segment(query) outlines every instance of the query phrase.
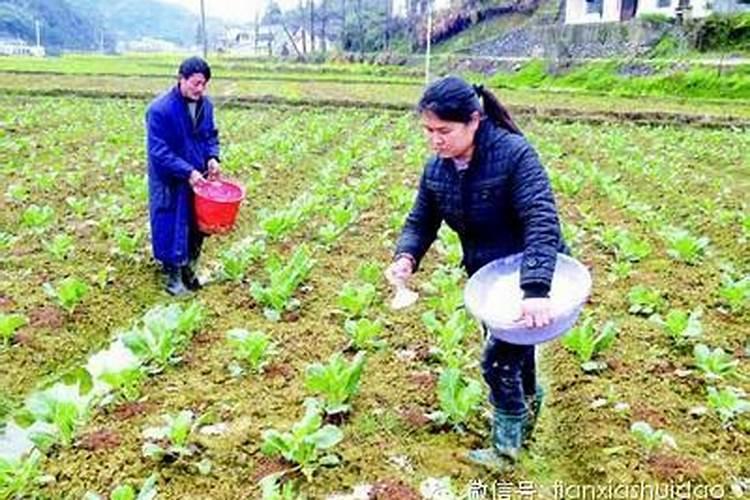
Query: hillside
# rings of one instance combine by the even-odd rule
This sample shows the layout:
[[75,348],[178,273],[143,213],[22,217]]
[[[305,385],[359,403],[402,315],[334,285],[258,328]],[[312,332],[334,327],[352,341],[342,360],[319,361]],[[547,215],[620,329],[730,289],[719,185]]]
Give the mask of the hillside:
[[35,20],[40,20],[43,43],[48,49],[87,50],[99,48],[103,32],[105,48],[112,48],[117,41],[137,39],[145,36],[162,38],[179,44],[193,44],[196,39],[198,19],[186,9],[153,0],[24,0],[0,0],[0,36],[17,37],[30,42],[35,41]]
[[0,36],[17,37],[32,43],[35,39],[35,20],[40,20],[45,45],[54,48],[64,48],[81,50],[93,48],[96,38],[96,26],[91,17],[81,14],[63,0],[16,0],[4,1],[0,0]]
[[103,23],[118,40],[124,40],[137,39],[143,37],[157,37],[180,44],[195,44],[198,28],[198,18],[188,10],[175,5],[163,3],[156,0],[67,0],[78,12],[90,12]]
[[[543,23],[556,23],[561,0],[530,0],[520,1],[500,0],[484,1],[476,7],[468,10],[464,9],[459,17],[454,9],[439,16],[435,23],[438,30],[442,28],[449,33],[438,41],[433,39],[435,52],[444,54],[470,52],[471,47],[480,45],[499,38],[520,27]],[[460,20],[460,16],[465,19],[452,34],[451,20]]]

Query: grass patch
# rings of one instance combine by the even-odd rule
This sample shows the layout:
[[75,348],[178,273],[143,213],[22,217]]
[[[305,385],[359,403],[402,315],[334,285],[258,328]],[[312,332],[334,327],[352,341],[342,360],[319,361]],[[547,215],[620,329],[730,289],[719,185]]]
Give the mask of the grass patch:
[[660,63],[648,63],[654,69],[654,74],[643,76],[630,76],[620,73],[624,63],[617,61],[594,62],[581,65],[559,75],[550,74],[547,63],[541,60],[534,60],[523,66],[521,70],[514,74],[498,74],[490,79],[491,86],[513,88],[535,88],[581,90],[631,97],[640,96],[675,97],[709,99],[750,99],[750,65],[742,65],[725,68],[721,71],[711,67],[697,66],[684,68],[672,64]]

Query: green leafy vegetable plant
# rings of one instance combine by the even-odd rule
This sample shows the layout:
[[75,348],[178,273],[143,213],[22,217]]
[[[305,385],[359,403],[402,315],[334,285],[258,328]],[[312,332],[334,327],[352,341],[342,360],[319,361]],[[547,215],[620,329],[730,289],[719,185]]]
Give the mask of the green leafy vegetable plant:
[[737,388],[723,388],[719,390],[713,387],[709,387],[707,397],[709,406],[716,411],[724,425],[728,425],[740,415],[750,411],[750,401],[744,399],[745,393]]
[[576,354],[584,371],[593,371],[607,367],[605,362],[600,362],[592,361],[593,357],[610,347],[613,343],[617,334],[617,328],[614,322],[610,321],[604,323],[601,327],[597,329],[594,324],[593,318],[587,317],[578,325],[574,327],[564,335],[562,342],[565,347]]
[[34,498],[34,491],[43,478],[41,468],[42,454],[38,449],[34,449],[27,457],[20,459],[10,459],[0,458],[0,498],[9,499]]
[[477,412],[484,397],[482,386],[477,380],[465,377],[459,368],[447,368],[442,371],[438,383],[438,398],[440,406],[440,410],[431,414],[429,418],[441,425],[448,423],[458,426],[464,423]]
[[273,353],[274,347],[270,337],[266,334],[260,331],[250,331],[238,328],[230,330],[227,334],[227,338],[233,349],[235,358],[243,362],[250,367],[250,369],[257,373],[261,373],[267,361],[268,356]]
[[656,430],[649,424],[643,421],[639,421],[632,424],[630,429],[637,441],[641,444],[648,454],[650,454],[663,447],[677,448],[675,439],[663,430]]
[[82,301],[88,293],[89,289],[87,283],[76,277],[69,277],[64,279],[58,284],[56,288],[49,283],[44,283],[43,287],[48,296],[56,300],[61,307],[70,314],[73,314],[76,308]]
[[361,318],[357,319],[347,319],[344,325],[344,329],[349,336],[355,349],[366,350],[372,348],[382,347],[385,343],[377,337],[383,332],[383,323],[379,320],[373,321],[367,318]]
[[308,366],[305,375],[305,384],[308,389],[323,396],[324,400],[326,413],[331,414],[348,412],[351,407],[350,402],[358,389],[361,376],[365,363],[365,355],[364,351],[359,351],[349,363],[341,353],[336,353],[331,356],[326,364],[316,363]]
[[194,456],[200,452],[200,448],[196,445],[195,440],[198,430],[204,423],[207,414],[202,417],[198,417],[191,410],[184,410],[175,415],[166,414],[161,416],[165,425],[146,428],[143,432],[144,442],[142,449],[142,455],[155,461],[165,461],[169,463]]
[[702,336],[703,330],[701,323],[702,312],[699,307],[690,312],[679,309],[671,309],[663,319],[659,315],[655,315],[652,319],[661,326],[674,342],[678,345],[684,345],[687,341],[697,339]]
[[674,259],[680,261],[693,265],[699,263],[702,259],[709,244],[709,239],[706,237],[697,237],[691,234],[687,230],[674,228],[663,232],[668,245],[667,254]]
[[305,402],[305,415],[301,420],[293,425],[291,431],[282,433],[274,429],[265,430],[262,434],[261,452],[270,456],[279,456],[296,465],[295,469],[300,470],[309,482],[317,468],[322,465],[335,465],[339,463],[338,457],[332,454],[325,454],[326,450],[331,449],[343,439],[343,432],[337,427],[333,425],[323,425],[320,402],[312,398],[308,398]]
[[45,430],[32,435],[32,440],[44,449],[55,443],[60,443],[63,447],[68,447],[72,444],[75,433],[86,421],[89,414],[91,399],[91,395],[82,394],[80,384],[69,385],[58,382],[49,388],[30,395],[25,404],[25,414],[35,421],[43,422],[51,425]]
[[627,297],[630,304],[629,311],[632,314],[649,316],[660,311],[664,305],[664,300],[660,292],[654,289],[648,288],[642,285],[636,285],[629,290]]
[[[115,488],[109,497],[109,500],[156,500],[158,492],[157,485],[158,476],[153,474],[146,479],[138,492],[130,485],[121,485]],[[105,497],[92,492],[87,492],[82,500],[104,500]]]
[[365,283],[358,285],[351,283],[345,283],[339,293],[337,305],[350,318],[362,316],[373,302],[377,294],[377,291],[374,285],[370,283]]
[[704,375],[709,380],[721,379],[731,377],[736,374],[736,369],[739,364],[739,360],[733,359],[731,355],[727,353],[721,348],[716,348],[712,350],[704,344],[697,344],[694,348],[694,364]]
[[268,277],[268,285],[264,286],[257,282],[251,284],[251,294],[253,298],[266,308],[264,312],[269,319],[279,321],[282,311],[294,309],[299,305],[298,301],[293,300],[293,296],[297,288],[308,276],[314,264],[307,247],[303,244],[298,247],[285,264],[278,256],[271,256],[265,263],[265,271]]
[[45,243],[45,247],[49,254],[56,260],[60,261],[66,259],[74,249],[74,238],[71,236],[63,233],[59,233],[49,242]]
[[10,343],[18,329],[28,323],[28,319],[25,315],[19,314],[8,314],[0,312],[0,346],[6,346]]

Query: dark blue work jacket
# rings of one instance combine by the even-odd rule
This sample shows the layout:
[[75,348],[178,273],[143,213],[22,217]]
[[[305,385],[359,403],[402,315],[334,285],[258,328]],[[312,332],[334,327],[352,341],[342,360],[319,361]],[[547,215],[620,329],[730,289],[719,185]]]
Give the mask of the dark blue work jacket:
[[206,172],[208,159],[213,158],[219,159],[219,146],[218,133],[214,125],[213,106],[208,98],[204,97],[197,102],[195,125],[190,115],[186,101],[176,85],[173,89],[158,97],[148,106],[146,117],[149,192],[149,204],[152,246],[155,258],[165,264],[184,265],[188,260],[188,235],[194,224],[192,201],[193,194],[188,180],[192,171]]
[[521,287],[528,291],[535,290],[534,296],[544,295],[549,290],[558,251],[567,252],[561,233],[555,202],[548,178],[534,150],[523,136],[512,134],[483,118],[474,139],[475,149],[468,168],[458,172],[452,159],[431,158],[427,163],[422,175],[415,203],[407,218],[396,248],[396,254],[407,253],[414,257],[418,264],[434,240],[442,220],[458,233],[463,248],[463,264],[470,275],[492,260],[524,251],[521,269]]

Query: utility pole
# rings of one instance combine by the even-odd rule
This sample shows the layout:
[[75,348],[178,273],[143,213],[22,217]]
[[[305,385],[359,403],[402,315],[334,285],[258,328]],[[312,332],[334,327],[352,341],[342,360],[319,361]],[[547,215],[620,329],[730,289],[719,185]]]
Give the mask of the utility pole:
[[201,26],[203,46],[203,56],[205,60],[207,58],[208,46],[206,28],[205,11],[204,0],[200,0],[201,12]]
[[328,9],[327,0],[322,0],[321,9],[320,16],[321,14],[321,48],[323,53],[325,54],[327,50],[326,30],[326,26],[328,13]]
[[104,30],[105,29],[101,28],[100,33],[100,53],[104,54]]
[[305,24],[305,10],[304,5],[302,0],[299,0],[298,8],[300,13],[299,22],[299,27],[300,25],[299,32],[301,33],[302,41],[301,39],[302,45],[302,52],[305,56],[307,53],[307,48]]
[[255,16],[255,25],[254,50],[254,54],[257,55],[258,54],[259,42],[260,29],[259,18],[259,11],[256,11]]
[[429,85],[430,79],[430,61],[431,45],[432,23],[432,0],[428,0],[427,5],[427,13],[428,21],[427,23],[426,40],[425,67],[425,86]]
[[310,20],[310,51],[311,53],[315,52],[315,25],[314,21],[315,17],[314,10],[314,0],[309,0]]
[[390,50],[390,28],[392,13],[392,0],[386,0],[385,9],[384,37],[384,50]]
[[346,0],[342,0],[342,8],[341,6],[342,14],[342,19],[341,36],[340,34],[341,42],[341,51],[346,50],[347,46],[347,29],[346,25],[347,19],[347,5]]

